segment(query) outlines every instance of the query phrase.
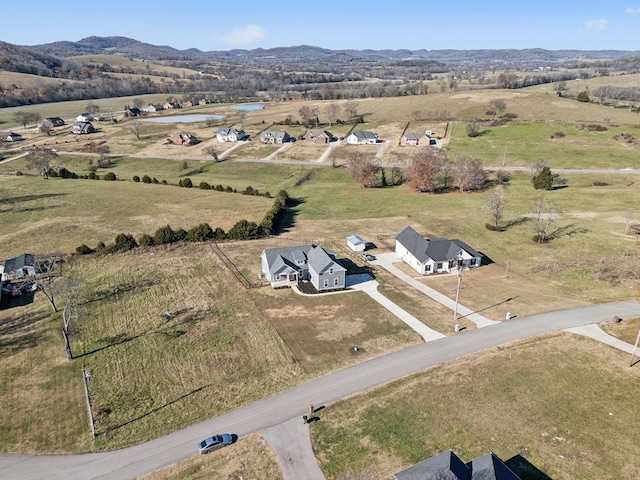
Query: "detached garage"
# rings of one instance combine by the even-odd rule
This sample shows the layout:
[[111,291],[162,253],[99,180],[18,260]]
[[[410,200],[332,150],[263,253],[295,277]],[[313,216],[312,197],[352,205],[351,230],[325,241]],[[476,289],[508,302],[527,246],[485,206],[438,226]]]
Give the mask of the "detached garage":
[[356,252],[362,252],[366,250],[367,242],[358,235],[351,235],[346,237],[347,243],[350,249]]

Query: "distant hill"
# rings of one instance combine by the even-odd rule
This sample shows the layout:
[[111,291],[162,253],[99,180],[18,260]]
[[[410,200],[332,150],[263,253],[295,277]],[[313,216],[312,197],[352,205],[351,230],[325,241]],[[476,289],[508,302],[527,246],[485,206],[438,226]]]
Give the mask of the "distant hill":
[[75,42],[63,41],[29,47],[34,50],[63,57],[87,54],[111,54],[161,60],[206,60],[258,59],[262,61],[293,62],[304,60],[316,60],[340,57],[353,59],[385,61],[417,59],[460,65],[476,61],[504,64],[554,64],[570,61],[601,60],[614,60],[635,55],[640,55],[640,51],[609,50],[585,51],[578,50],[512,49],[455,50],[451,49],[431,50],[422,49],[416,50],[401,49],[395,50],[332,50],[319,47],[305,45],[265,49],[259,48],[250,50],[238,49],[226,51],[212,51],[204,52],[194,48],[185,50],[179,50],[169,46],[156,46],[126,37],[99,37],[91,36]]

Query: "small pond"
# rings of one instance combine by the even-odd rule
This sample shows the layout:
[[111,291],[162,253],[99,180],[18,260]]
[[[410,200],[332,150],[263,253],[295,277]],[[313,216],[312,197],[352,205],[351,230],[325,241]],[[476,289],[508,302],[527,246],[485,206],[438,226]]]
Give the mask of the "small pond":
[[264,105],[260,103],[255,103],[251,104],[246,104],[234,105],[229,108],[231,108],[236,110],[249,111],[253,111],[262,110],[264,107]]
[[146,122],[163,123],[185,123],[202,122],[210,120],[220,120],[226,117],[224,115],[206,114],[187,114],[185,115],[178,115],[158,117],[148,118],[141,118],[141,120]]

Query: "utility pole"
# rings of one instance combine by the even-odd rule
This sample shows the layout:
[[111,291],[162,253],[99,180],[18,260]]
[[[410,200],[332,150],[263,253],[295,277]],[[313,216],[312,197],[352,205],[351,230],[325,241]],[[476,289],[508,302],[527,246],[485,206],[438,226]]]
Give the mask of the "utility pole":
[[458,279],[457,282],[457,286],[455,302],[454,317],[453,315],[454,325],[457,320],[458,305],[459,295],[461,283],[461,271],[459,268],[457,271],[457,275]]
[[82,369],[83,381],[87,403],[88,410],[92,435],[95,439],[96,433],[93,415],[90,396],[89,393],[88,382],[91,377],[89,373]]

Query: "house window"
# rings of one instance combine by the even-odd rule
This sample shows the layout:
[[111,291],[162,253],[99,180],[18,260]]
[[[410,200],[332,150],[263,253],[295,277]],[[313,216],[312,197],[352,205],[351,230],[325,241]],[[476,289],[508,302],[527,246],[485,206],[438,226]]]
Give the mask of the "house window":
[[431,271],[431,265],[429,264],[430,265],[426,265],[426,267],[425,271],[427,272]]
[[441,270],[442,268],[442,263],[437,263],[436,268],[436,270]]
[[334,272],[334,270],[332,266],[329,271],[329,274],[333,274]]
[[339,280],[338,278],[334,278],[334,286],[338,286],[339,284]]
[[328,279],[325,279],[324,282],[324,287],[328,287]]

